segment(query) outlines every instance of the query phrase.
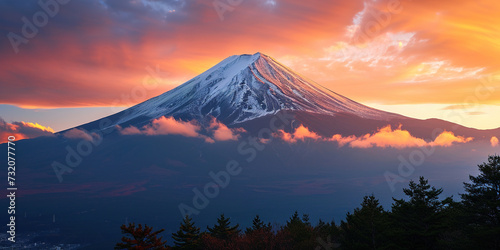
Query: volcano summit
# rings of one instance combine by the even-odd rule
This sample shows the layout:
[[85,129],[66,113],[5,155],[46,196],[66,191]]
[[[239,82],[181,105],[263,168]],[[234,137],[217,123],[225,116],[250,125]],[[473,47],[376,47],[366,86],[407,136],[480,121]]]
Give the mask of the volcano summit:
[[136,105],[125,111],[126,115],[118,113],[120,117],[114,125],[142,125],[154,119],[164,116],[171,116],[177,119],[206,121],[207,117],[214,117],[225,124],[232,125],[237,124],[282,111],[301,111],[315,114],[334,115],[341,113],[353,114],[358,117],[385,121],[402,116],[374,109],[363,105],[330,90],[299,75],[267,55],[258,53],[252,54],[235,55],[227,58],[203,73],[181,85],[163,94]]

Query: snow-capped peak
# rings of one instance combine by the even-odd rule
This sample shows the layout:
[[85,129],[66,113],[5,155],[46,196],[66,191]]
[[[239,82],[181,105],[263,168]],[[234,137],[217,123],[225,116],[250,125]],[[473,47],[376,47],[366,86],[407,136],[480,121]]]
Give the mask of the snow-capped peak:
[[294,110],[333,115],[342,112],[354,114],[361,117],[382,120],[390,119],[396,115],[367,107],[351,100],[300,76],[270,57],[261,53],[231,56],[194,78],[172,90],[130,108],[128,115],[120,120],[118,124],[123,123],[138,117],[147,117],[152,119],[164,116],[173,116],[177,118],[203,120],[209,117],[215,117],[226,124],[235,124],[267,115],[276,113],[281,110]]

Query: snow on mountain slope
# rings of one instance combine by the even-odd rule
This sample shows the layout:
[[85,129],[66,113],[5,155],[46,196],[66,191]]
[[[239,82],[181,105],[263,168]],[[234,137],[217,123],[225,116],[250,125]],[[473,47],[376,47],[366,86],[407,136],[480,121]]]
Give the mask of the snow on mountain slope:
[[226,124],[235,124],[267,115],[276,113],[281,110],[293,110],[332,115],[341,112],[354,114],[360,117],[381,120],[387,120],[401,116],[371,108],[351,100],[300,76],[268,56],[260,53],[252,54],[237,55],[227,58],[205,72],[172,90],[130,108],[128,115],[120,119],[117,124],[126,122],[138,117],[147,117],[154,119],[163,116],[172,116],[177,118],[202,120],[212,116]]

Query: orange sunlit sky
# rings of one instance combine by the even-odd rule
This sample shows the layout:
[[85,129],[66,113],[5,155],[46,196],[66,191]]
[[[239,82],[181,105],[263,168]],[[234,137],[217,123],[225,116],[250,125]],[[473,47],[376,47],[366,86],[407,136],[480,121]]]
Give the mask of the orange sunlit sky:
[[[51,7],[40,6],[37,1],[2,1],[0,5],[2,38],[0,44],[0,85],[0,117],[7,122],[23,121],[41,124],[58,131],[107,115],[167,91],[199,74],[228,56],[261,52],[268,55],[304,76],[338,93],[369,106],[418,118],[440,118],[471,127],[483,129],[500,127],[500,2],[492,0],[465,1],[461,0],[364,0],[310,0],[217,0],[213,1],[193,0],[118,0],[72,1],[54,0]],[[36,32],[26,27],[26,21],[34,25]],[[39,16],[48,10],[47,21]]]

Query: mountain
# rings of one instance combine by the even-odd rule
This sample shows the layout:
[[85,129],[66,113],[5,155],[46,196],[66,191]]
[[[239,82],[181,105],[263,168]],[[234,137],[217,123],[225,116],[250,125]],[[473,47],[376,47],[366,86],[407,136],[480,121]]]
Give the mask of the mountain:
[[438,119],[419,120],[375,109],[361,104],[334,92],[296,73],[267,55],[256,53],[230,56],[211,68],[176,88],[113,115],[82,125],[77,127],[85,130],[108,129],[118,125],[122,127],[132,126],[139,127],[149,124],[155,119],[165,116],[187,121],[194,120],[206,126],[213,117],[230,127],[242,127],[251,132],[256,132],[282,111],[294,116],[295,121],[292,126],[284,129],[290,131],[302,124],[322,135],[331,136],[338,133],[345,135],[362,135],[373,132],[389,124],[394,128],[402,125],[404,129],[421,138],[432,141],[437,135],[434,130],[445,130],[476,138],[488,139],[493,135],[500,133],[500,128],[495,130],[479,130],[465,127]]
[[283,111],[296,111],[333,116],[340,113],[351,114],[362,118],[386,121],[396,118],[403,118],[403,116],[374,109],[351,100],[299,75],[270,57],[261,53],[236,55],[227,58],[206,71],[174,89],[130,108],[116,115],[114,121],[110,126],[119,125],[142,125],[161,116],[171,116],[178,119],[205,121],[213,117],[227,125],[234,125]]
[[[200,75],[172,90],[118,113],[77,127],[90,131],[97,129],[104,130],[100,139],[62,132],[55,136],[16,141],[16,184],[19,203],[16,222],[18,235],[32,233],[39,239],[44,231],[48,240],[60,243],[82,243],[89,249],[111,249],[120,238],[120,226],[124,223],[133,222],[166,229],[167,236],[177,230],[183,215],[181,208],[190,207],[197,225],[203,228],[214,223],[211,219],[226,212],[237,221],[249,221],[257,214],[269,221],[285,223],[294,210],[327,218],[341,218],[360,203],[359,198],[368,193],[375,193],[385,207],[392,203],[392,197],[402,197],[396,190],[421,175],[433,177],[433,185],[446,187],[448,196],[462,191],[461,186],[449,185],[466,180],[476,164],[498,150],[490,144],[491,135],[500,137],[500,130],[475,130],[437,119],[419,120],[370,108],[333,92],[293,72],[270,57],[259,53],[252,55],[231,56]],[[293,143],[278,139],[257,141],[255,136],[268,129],[281,115],[294,116],[286,122],[282,122],[284,130],[291,131],[301,124],[317,134],[330,136],[335,134],[363,136],[387,125],[395,127],[400,125],[412,135],[430,141],[442,130],[452,131],[457,135],[475,138],[472,142],[456,144],[450,147],[418,148],[373,147],[369,148],[342,146],[335,142],[323,140],[306,140]],[[231,128],[245,128],[238,139],[209,143],[200,138],[168,134],[148,136],[142,134],[124,135],[111,128],[133,126],[140,128],[163,116],[170,116],[187,121],[194,119],[201,124],[207,123],[214,117]],[[3,143],[0,147],[5,153],[9,145]],[[7,171],[3,171],[3,178],[7,179]],[[396,133],[404,137],[405,133]]]

